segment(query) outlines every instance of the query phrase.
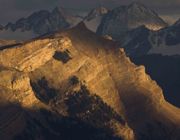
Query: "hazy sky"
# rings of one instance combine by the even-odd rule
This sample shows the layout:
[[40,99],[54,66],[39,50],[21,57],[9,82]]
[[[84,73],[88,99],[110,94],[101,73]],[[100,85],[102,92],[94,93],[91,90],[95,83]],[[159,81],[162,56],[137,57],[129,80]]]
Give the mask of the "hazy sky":
[[[35,11],[43,9],[51,9],[57,6],[66,8],[81,9],[81,10],[90,9],[99,5],[102,5],[108,7],[116,7],[119,5],[123,5],[128,4],[134,1],[134,0],[0,0],[0,24],[5,24],[9,21],[14,21],[17,19],[28,15]],[[140,2],[151,8],[170,21],[180,18],[180,0],[135,0]]]

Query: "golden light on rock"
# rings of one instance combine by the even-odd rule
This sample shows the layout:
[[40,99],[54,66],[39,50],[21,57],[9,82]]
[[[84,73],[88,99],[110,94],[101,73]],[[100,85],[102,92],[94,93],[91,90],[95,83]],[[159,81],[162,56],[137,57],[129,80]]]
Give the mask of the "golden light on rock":
[[[48,128],[48,130],[55,131],[49,124],[53,119],[45,120],[45,116],[38,115],[37,109],[43,109],[55,114],[55,116],[61,115],[65,117],[71,117],[82,121],[96,128],[102,128],[112,131],[112,136],[120,137],[126,140],[132,140],[138,138],[143,138],[147,139],[149,136],[153,139],[158,138],[163,138],[167,137],[167,140],[178,140],[180,137],[179,133],[180,119],[180,110],[165,101],[161,88],[146,74],[143,66],[138,67],[131,62],[123,50],[117,47],[116,43],[111,40],[97,36],[86,28],[83,23],[69,30],[23,43],[22,45],[17,46],[0,51],[0,88],[1,94],[0,105],[5,100],[12,104],[17,102],[20,106],[20,110],[12,107],[4,112],[3,116],[0,115],[0,130],[7,131],[11,132],[13,126],[13,131],[12,135],[7,135],[3,133],[4,138],[11,139],[17,135],[29,134],[30,130],[27,123],[33,123],[33,117],[40,125],[36,128],[40,136],[42,128]],[[26,111],[22,112],[21,107],[31,110],[31,114]],[[5,129],[2,122],[8,122]],[[148,125],[154,129],[150,132],[148,129]],[[15,123],[23,124],[17,126]],[[4,121],[4,116],[8,120]],[[0,131],[0,137],[3,132]],[[168,133],[172,131],[173,135]],[[109,114],[111,117],[109,120]],[[55,134],[61,134],[57,132]]]

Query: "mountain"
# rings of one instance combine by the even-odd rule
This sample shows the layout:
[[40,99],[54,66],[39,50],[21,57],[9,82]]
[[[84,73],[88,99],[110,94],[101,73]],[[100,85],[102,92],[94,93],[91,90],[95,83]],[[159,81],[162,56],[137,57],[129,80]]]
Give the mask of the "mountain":
[[180,110],[167,102],[164,98],[161,88],[146,74],[143,66],[138,67],[132,63],[123,50],[118,47],[117,43],[111,40],[100,37],[87,29],[83,23],[69,30],[45,35],[30,41],[29,41],[0,50],[0,88],[1,92],[0,99],[0,111],[3,112],[0,116],[0,139],[6,140],[16,139],[21,140],[29,138],[34,140],[41,139],[57,139],[70,140],[74,139],[101,140],[135,140],[145,140],[149,139],[154,140],[160,139],[167,140],[180,140],[179,130],[180,132]]
[[[179,55],[180,53],[180,24],[178,24],[178,20],[176,23],[172,25],[157,31],[153,31],[148,29],[144,26],[139,27],[128,32],[126,34],[122,40],[120,41],[121,43],[121,47],[123,47],[128,55],[129,56],[134,56],[132,57],[139,56],[140,56],[148,54],[153,54],[172,55]],[[119,40],[121,39],[120,37]]]
[[101,22],[103,17],[107,14],[109,10],[104,7],[99,7],[97,8],[96,8],[90,11],[90,13],[85,17],[84,22],[86,24],[87,28],[94,32],[96,32],[98,27],[99,26]]
[[180,53],[180,25],[178,20],[176,23],[170,26],[157,31],[152,31],[148,29],[144,26],[139,27],[130,31],[125,35],[124,40],[119,43],[120,46],[124,48],[126,53],[136,65],[144,65],[146,68],[146,72],[162,87],[166,99],[173,104],[179,107],[180,106],[179,102],[179,95],[180,89],[178,88],[180,83],[178,79],[179,75],[179,67],[180,61],[179,57]]
[[10,40],[14,39],[19,40],[25,40],[29,39],[48,33],[69,28],[75,26],[82,21],[83,21],[90,30],[99,34],[103,36],[109,35],[114,39],[118,39],[123,37],[126,32],[137,27],[144,25],[151,30],[157,30],[161,28],[168,26],[155,12],[146,7],[140,3],[135,2],[127,6],[121,6],[117,8],[110,10],[104,7],[98,7],[92,10],[88,13],[85,11],[80,11],[72,9],[58,8],[54,9],[50,12],[46,10],[43,10],[36,12],[25,18],[21,18],[14,23],[9,23],[4,27],[0,25],[0,38]]
[[39,34],[44,34],[48,32],[53,31],[60,29],[69,27],[70,26],[68,22],[67,22],[65,17],[64,16],[58,8],[56,8],[51,12],[43,10],[35,13],[34,13],[28,17],[27,18],[23,18],[19,20],[14,24],[13,23],[9,23],[4,27],[7,29],[11,29],[9,30],[15,31],[19,29],[22,31],[27,31],[32,30],[34,33]]
[[22,18],[17,21],[14,23],[8,23],[5,27],[1,26],[0,27],[0,38],[4,39],[8,39],[25,40],[37,37],[37,36],[56,31],[61,30],[63,30],[75,26],[82,21],[84,21],[84,22],[88,28],[94,32],[96,32],[97,28],[101,22],[102,17],[108,12],[108,9],[107,9],[103,7],[99,7],[94,9],[89,12],[82,12],[77,10],[71,9],[60,8],[56,7],[52,12],[46,11],[48,10],[43,10],[36,12],[35,12],[26,18]]
[[97,30],[97,33],[101,35],[109,35],[113,37],[114,39],[118,39],[124,35],[124,33],[125,33],[130,30],[138,27],[144,25],[149,29],[152,30],[158,30],[162,28],[167,26],[167,23],[166,23],[159,17],[157,13],[156,13],[152,10],[148,8],[142,4],[137,2],[133,2],[133,3],[127,6],[121,6],[112,10],[103,18],[101,23]]
[[80,17],[70,15],[62,8],[57,8],[57,7],[51,12],[44,10],[39,11],[32,14],[26,18],[22,18],[17,21],[14,23],[8,23],[0,33],[0,37],[2,38],[9,39],[13,39],[24,40],[33,38],[43,34],[51,32],[68,28],[75,25],[81,20]]

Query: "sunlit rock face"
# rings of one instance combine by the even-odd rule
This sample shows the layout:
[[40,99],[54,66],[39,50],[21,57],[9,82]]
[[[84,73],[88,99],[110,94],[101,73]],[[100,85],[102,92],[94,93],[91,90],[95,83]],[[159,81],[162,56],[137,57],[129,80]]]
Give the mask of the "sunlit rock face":
[[[65,139],[69,140],[73,139],[118,140],[132,140],[136,139],[141,140],[148,139],[155,140],[159,139],[170,140],[179,140],[180,110],[169,104],[164,99],[161,88],[146,74],[144,66],[138,67],[131,62],[123,50],[118,48],[116,43],[109,39],[97,36],[86,28],[84,24],[79,24],[78,26],[66,31],[42,37],[11,48],[4,49],[0,51],[0,77],[1,75],[0,84],[1,91],[0,108],[4,113],[0,118],[0,127],[3,131],[8,130],[14,133],[3,133],[0,130],[0,137],[3,139],[16,139],[20,140],[28,137],[35,140],[40,138],[45,139]],[[17,115],[12,116],[12,112]]]
[[101,35],[109,35],[116,39],[122,38],[125,33],[130,30],[138,27],[143,25],[147,27],[148,29],[153,30],[158,30],[167,26],[167,25],[155,12],[150,9],[146,7],[143,4],[135,2],[127,6],[123,6],[116,8],[109,12],[108,13],[102,20],[102,21],[97,30],[97,33]]

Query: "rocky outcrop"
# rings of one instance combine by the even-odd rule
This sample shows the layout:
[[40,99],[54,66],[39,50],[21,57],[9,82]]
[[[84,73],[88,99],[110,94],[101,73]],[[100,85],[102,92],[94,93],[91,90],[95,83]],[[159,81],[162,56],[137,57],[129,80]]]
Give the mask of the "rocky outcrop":
[[6,96],[6,93],[3,94],[2,92],[1,97],[5,98],[5,100],[8,100],[12,102],[19,102],[22,106],[27,107],[31,106],[36,103],[39,102],[35,96],[33,92],[30,84],[30,80],[27,74],[18,72],[14,70],[10,69],[3,69],[0,71],[0,75],[2,80],[0,82],[1,91],[12,91],[9,93],[10,94]]
[[[125,54],[124,50],[119,48],[116,43],[111,40],[97,36],[86,28],[84,24],[79,24],[78,26],[69,30],[51,35],[42,37],[38,39],[27,42],[20,46],[12,48],[6,49],[0,52],[0,65],[2,65],[2,75],[0,80],[0,84],[4,92],[2,99],[7,99],[9,103],[14,103],[14,96],[18,93],[16,101],[26,107],[27,102],[29,110],[26,109],[22,115],[25,125],[22,125],[20,131],[14,132],[11,138],[22,139],[29,136],[33,139],[38,139],[39,136],[45,139],[51,138],[56,139],[71,139],[68,135],[72,135],[77,139],[108,139],[112,140],[117,139],[129,140],[138,139],[148,139],[155,140],[157,139],[172,140],[179,138],[178,128],[180,125],[180,110],[169,104],[165,100],[161,88],[146,74],[144,66],[136,67]],[[17,91],[26,91],[28,90],[32,92],[27,96],[20,96],[26,94]],[[31,100],[27,97],[33,97],[37,100]],[[10,94],[13,99],[7,98]],[[12,72],[6,72],[7,70]]]
[[[55,51],[62,47],[63,49],[63,45],[64,45],[68,46],[70,43],[70,41],[64,41],[65,39],[60,40],[60,43],[58,40],[48,39],[44,39],[42,40],[34,41],[26,44],[22,47],[20,46],[16,46],[15,48],[4,50],[1,52],[0,53],[0,61],[1,65],[8,67],[9,67],[19,70],[17,71],[29,72],[34,70],[39,67],[43,65],[51,59],[55,53]],[[12,56],[15,56],[15,58],[10,57]],[[37,61],[36,62],[36,63],[33,62]],[[43,48],[42,46],[43,44]],[[64,43],[65,42],[67,43]]]

